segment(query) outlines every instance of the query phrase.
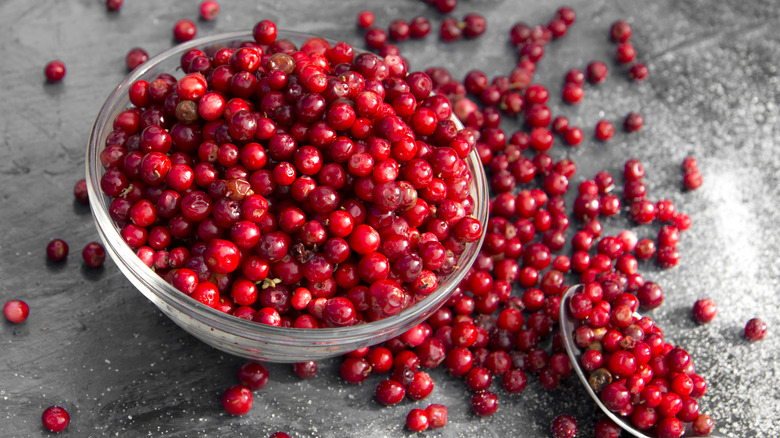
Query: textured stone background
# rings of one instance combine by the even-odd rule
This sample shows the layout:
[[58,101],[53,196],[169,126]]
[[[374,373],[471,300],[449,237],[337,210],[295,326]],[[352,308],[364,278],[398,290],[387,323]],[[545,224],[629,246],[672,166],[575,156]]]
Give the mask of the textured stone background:
[[[303,382],[293,376],[288,365],[270,365],[271,381],[257,396],[251,414],[235,419],[223,413],[218,400],[243,360],[220,353],[195,340],[170,322],[125,280],[112,262],[96,272],[83,268],[79,250],[97,237],[88,209],[72,201],[72,185],[83,175],[85,148],[91,125],[107,95],[125,74],[124,56],[131,47],[142,46],[152,55],[172,46],[171,27],[178,18],[197,18],[197,2],[127,1],[120,14],[108,14],[101,0],[57,1],[0,1],[0,133],[0,301],[19,297],[31,304],[31,318],[19,326],[0,321],[0,437],[45,436],[39,413],[53,403],[68,408],[73,422],[63,436],[264,436],[281,429],[295,436],[409,436],[403,425],[408,410],[436,402],[449,406],[449,426],[427,436],[549,436],[549,423],[558,414],[571,413],[579,419],[582,436],[590,436],[599,414],[572,375],[554,392],[543,391],[533,379],[524,393],[512,397],[498,390],[502,406],[494,417],[479,420],[469,413],[467,389],[461,381],[434,370],[436,389],[427,400],[382,409],[372,398],[378,375],[358,387],[344,385],[337,376],[338,359],[322,361],[318,378]],[[667,295],[664,305],[652,314],[672,340],[688,348],[710,385],[701,407],[733,436],[780,436],[780,341],[778,240],[780,159],[777,154],[780,45],[778,10],[774,1],[572,1],[578,19],[566,38],[548,46],[536,78],[551,88],[553,110],[583,127],[589,138],[577,149],[554,147],[554,157],[568,156],[580,165],[573,185],[605,168],[618,175],[626,158],[637,157],[645,164],[650,198],[668,198],[693,218],[694,227],[681,238],[681,266],[662,273],[650,264],[640,267],[646,278],[661,283]],[[383,27],[394,18],[427,14],[437,26],[442,17],[422,1],[323,1],[316,7],[303,0],[242,2],[222,0],[222,13],[215,23],[200,24],[200,35],[250,28],[258,19],[271,18],[282,28],[304,31],[363,45],[353,26],[358,9],[373,9]],[[456,16],[477,10],[488,18],[489,32],[478,40],[443,45],[434,37],[401,45],[414,70],[444,65],[460,78],[471,68],[481,68],[491,76],[508,72],[516,60],[507,43],[507,30],[516,22],[547,23],[561,1],[461,0]],[[652,73],[644,84],[632,84],[611,60],[613,46],[607,39],[609,24],[620,17],[634,24],[633,42]],[[583,104],[565,108],[559,98],[562,74],[571,67],[583,68],[592,59],[606,60],[612,68],[609,80],[599,87],[587,87]],[[606,145],[590,140],[593,125],[601,117],[619,123],[628,111],[641,111],[647,124],[639,134],[619,133]],[[706,181],[696,193],[682,193],[680,162],[689,153],[697,157]],[[696,326],[689,316],[691,304],[699,297],[712,297],[721,309],[714,323]],[[46,263],[44,247],[52,238],[64,238],[71,246],[71,258],[61,266]],[[746,320],[760,315],[770,326],[766,340],[749,344],[741,334]],[[62,84],[46,84],[42,72],[46,61],[64,59],[69,73]],[[605,221],[608,234],[629,225],[622,219]],[[640,237],[655,235],[656,227],[637,227]],[[505,127],[510,133],[519,125],[508,122]]]

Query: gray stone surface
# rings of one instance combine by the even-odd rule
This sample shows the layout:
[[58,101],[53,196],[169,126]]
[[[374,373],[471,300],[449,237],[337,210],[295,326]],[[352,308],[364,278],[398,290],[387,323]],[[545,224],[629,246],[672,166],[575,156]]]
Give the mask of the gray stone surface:
[[[98,238],[88,209],[72,201],[72,185],[83,175],[85,148],[91,125],[107,95],[125,74],[124,57],[128,50],[139,45],[153,55],[172,45],[171,27],[178,18],[197,18],[197,2],[128,1],[118,14],[107,13],[101,0],[57,1],[6,0],[0,3],[0,272],[0,301],[20,297],[30,304],[31,316],[22,326],[0,321],[0,437],[45,436],[39,417],[46,406],[57,403],[69,409],[73,421],[63,436],[266,436],[281,429],[295,436],[403,436],[406,412],[433,402],[449,405],[449,426],[428,436],[546,437],[553,417],[565,412],[577,416],[583,436],[590,436],[599,414],[573,375],[552,393],[542,390],[533,377],[526,392],[511,397],[498,389],[502,406],[493,418],[473,418],[468,407],[469,392],[461,382],[435,369],[436,389],[427,400],[385,408],[374,401],[373,391],[379,375],[356,387],[343,384],[337,376],[338,359],[322,361],[318,378],[300,382],[286,365],[272,364],[270,384],[257,394],[252,412],[241,418],[228,417],[218,403],[243,360],[220,353],[195,340],[162,316],[120,273],[111,260],[97,272],[82,266],[80,248]],[[710,385],[702,404],[727,433],[748,437],[780,436],[780,342],[778,238],[780,160],[777,153],[780,44],[778,9],[775,1],[575,1],[570,2],[579,15],[567,38],[549,45],[536,78],[552,89],[552,109],[583,127],[588,137],[578,149],[555,146],[553,156],[574,158],[579,167],[573,185],[605,168],[618,175],[626,158],[637,157],[645,164],[650,198],[668,198],[693,218],[693,228],[682,236],[680,267],[663,272],[649,264],[640,267],[646,278],[663,285],[667,301],[652,315],[671,340],[687,348]],[[214,23],[200,23],[200,35],[250,28],[259,18],[275,19],[281,28],[305,31],[362,45],[353,23],[358,9],[373,9],[381,27],[398,17],[430,16],[436,27],[441,16],[422,1],[278,1],[221,1],[222,13]],[[489,19],[488,34],[477,40],[442,45],[435,36],[401,45],[414,70],[443,65],[460,77],[474,67],[493,75],[508,73],[516,59],[505,39],[514,22],[546,23],[561,2],[462,0],[455,16],[478,10]],[[634,45],[652,73],[645,83],[633,85],[610,59],[614,46],[606,39],[610,23],[620,17],[634,24]],[[606,84],[586,87],[585,101],[577,107],[561,106],[559,92],[563,73],[571,67],[584,67],[591,59],[607,60],[612,70]],[[593,125],[602,117],[619,124],[628,111],[641,111],[647,124],[639,134],[620,133],[606,145],[590,140]],[[687,154],[697,157],[706,182],[693,193],[682,193],[680,163]],[[690,318],[690,307],[698,297],[712,297],[721,309],[713,324],[697,327]],[[70,259],[57,266],[46,262],[44,247],[53,238],[64,238],[71,246]],[[741,335],[745,322],[758,315],[769,323],[766,340],[750,344]],[[46,84],[42,72],[46,61],[64,59],[69,71],[62,84]],[[623,219],[605,221],[608,234],[630,225]],[[655,226],[636,227],[639,236],[653,236]],[[509,133],[519,125],[507,122]]]

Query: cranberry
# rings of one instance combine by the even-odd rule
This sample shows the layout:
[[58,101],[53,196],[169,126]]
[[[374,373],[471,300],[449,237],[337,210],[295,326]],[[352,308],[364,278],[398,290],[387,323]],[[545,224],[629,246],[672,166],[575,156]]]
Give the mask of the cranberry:
[[45,428],[50,431],[56,433],[64,431],[68,426],[70,422],[70,417],[68,413],[64,408],[57,406],[50,406],[43,411],[42,416],[42,423]]
[[248,362],[240,368],[237,375],[239,384],[251,390],[260,390],[267,384],[269,375],[266,367],[260,363],[256,362]]
[[58,60],[54,60],[46,64],[44,72],[46,78],[50,83],[54,83],[59,82],[65,77],[66,71],[65,65],[62,61]]
[[49,259],[53,262],[60,262],[64,260],[67,256],[69,251],[69,246],[64,240],[60,239],[55,239],[50,241],[46,249],[46,253]]
[[596,84],[601,83],[605,81],[608,73],[608,68],[603,62],[599,61],[592,61],[587,65],[586,72],[586,76],[589,83]]
[[8,321],[16,324],[20,324],[26,320],[29,314],[29,307],[24,301],[20,300],[13,299],[8,301],[4,304],[3,311],[4,316]]
[[426,430],[429,426],[429,419],[427,414],[425,410],[418,408],[414,408],[407,414],[406,421],[406,427],[415,432],[421,432]]
[[402,401],[406,393],[406,391],[403,385],[395,380],[391,379],[386,379],[378,384],[376,388],[375,395],[378,401],[384,405],[394,405]]
[[247,414],[251,409],[253,402],[253,396],[250,389],[241,385],[234,385],[225,391],[222,397],[222,407],[231,415],[238,416]]
[[375,16],[373,12],[365,10],[358,13],[357,18],[357,25],[361,28],[365,29],[373,26],[375,20]]
[[89,242],[84,248],[82,252],[82,256],[85,263],[88,267],[93,268],[98,268],[102,266],[105,260],[106,255],[105,250],[101,244],[97,242]]
[[629,78],[635,81],[642,81],[646,79],[648,75],[648,69],[644,63],[638,62],[631,66],[628,75]]
[[429,428],[439,428],[444,427],[447,423],[448,411],[445,405],[439,404],[430,404],[425,410],[426,413],[429,419]]
[[212,21],[216,19],[219,14],[220,9],[219,3],[215,0],[205,0],[200,3],[199,8],[199,14],[201,19],[205,21]]
[[120,10],[123,4],[123,0],[106,0],[106,7],[108,11],[115,12]]
[[600,120],[595,127],[595,136],[597,140],[603,141],[607,141],[611,139],[614,135],[614,127],[610,121],[606,120]]
[[485,417],[493,415],[498,409],[498,398],[496,394],[490,391],[487,390],[475,393],[472,397],[470,405],[473,413],[478,416]]
[[558,415],[553,421],[551,426],[552,436],[555,438],[574,438],[577,434],[577,421],[572,415]]
[[640,114],[633,112],[629,112],[626,116],[624,120],[623,127],[626,132],[636,132],[640,130],[643,126],[644,121],[642,116]]
[[133,48],[127,53],[126,58],[126,65],[129,72],[145,62],[149,59],[149,55],[144,49],[140,48]]
[[190,20],[182,19],[175,23],[173,30],[173,34],[176,41],[180,43],[188,41],[194,38],[197,32],[197,26],[194,22]]
[[758,341],[763,340],[766,334],[767,329],[767,325],[762,319],[758,318],[753,318],[748,321],[744,329],[744,334],[747,339],[751,341]]

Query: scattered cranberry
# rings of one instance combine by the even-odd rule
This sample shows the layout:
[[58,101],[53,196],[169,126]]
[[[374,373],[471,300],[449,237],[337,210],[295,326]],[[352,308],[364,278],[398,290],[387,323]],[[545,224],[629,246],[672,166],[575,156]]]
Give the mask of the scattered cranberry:
[[43,411],[42,416],[42,423],[45,428],[50,431],[56,433],[64,431],[68,426],[70,421],[70,417],[68,413],[64,408],[57,406],[50,406]]
[[485,417],[493,415],[498,409],[499,402],[496,394],[490,391],[486,390],[475,393],[472,397],[470,405],[473,413],[478,416]]
[[703,324],[711,322],[715,317],[717,313],[717,307],[711,299],[704,298],[696,301],[693,306],[692,310],[692,314],[695,321]]
[[6,319],[11,322],[17,324],[24,322],[27,318],[29,314],[29,307],[24,301],[20,300],[10,300],[5,303],[3,308],[3,312]]
[[145,50],[141,48],[133,48],[127,53],[126,58],[126,64],[128,71],[131,71],[148,60],[149,56]]
[[577,434],[577,421],[572,415],[560,415],[553,420],[551,428],[553,438],[574,438]]
[[222,397],[222,406],[230,415],[239,416],[247,414],[251,409],[253,402],[253,398],[252,391],[247,387],[240,385],[234,385],[225,391]]
[[697,170],[692,171],[684,174],[683,179],[683,185],[685,189],[690,191],[698,189],[703,183],[703,178],[701,172]]
[[487,27],[487,23],[484,17],[476,13],[470,13],[465,16],[463,20],[464,27],[463,32],[463,36],[467,38],[476,38],[480,36],[485,32]]
[[621,64],[628,64],[632,62],[636,59],[636,51],[633,45],[629,42],[624,42],[619,44],[616,48],[615,57],[617,62]]
[[746,338],[751,341],[758,341],[763,340],[766,334],[767,329],[767,325],[762,319],[758,318],[753,318],[748,321],[745,327],[744,332]]
[[267,368],[259,362],[248,362],[240,368],[237,374],[239,384],[252,390],[260,390],[267,384],[269,376]]
[[98,268],[102,266],[105,260],[106,255],[105,251],[103,247],[100,243],[96,242],[89,242],[84,248],[82,252],[82,256],[86,265],[91,268]]
[[192,40],[196,36],[197,32],[197,26],[194,22],[190,20],[182,19],[175,23],[173,30],[173,35],[175,40],[180,43]]
[[427,430],[429,426],[429,419],[427,414],[425,410],[417,408],[413,408],[408,414],[406,420],[406,427],[415,432],[421,432]]
[[69,250],[69,246],[64,240],[60,239],[54,239],[47,245],[46,252],[48,258],[53,262],[59,262],[63,260],[67,257]]
[[123,4],[123,0],[106,0],[106,6],[108,11],[115,12],[120,10]]
[[633,80],[638,82],[646,79],[648,75],[648,69],[646,65],[642,63],[635,63],[629,70],[628,77]]
[[367,29],[374,25],[375,17],[374,13],[370,11],[365,10],[360,12],[357,16],[357,24],[360,28]]
[[448,410],[446,406],[441,404],[430,404],[425,410],[427,415],[429,419],[429,427],[433,429],[438,428],[444,427],[447,423],[448,415]]
[[44,71],[45,76],[48,81],[52,83],[60,82],[64,78],[66,74],[66,70],[65,65],[62,61],[58,60],[54,60],[46,64]]
[[627,22],[623,20],[619,20],[612,23],[610,30],[610,36],[612,40],[617,43],[624,43],[631,39],[632,34],[632,30],[631,25]]
[[587,66],[586,71],[587,81],[593,84],[597,84],[601,83],[605,81],[608,73],[608,68],[603,62],[599,61],[591,61]]
[[639,114],[634,112],[630,112],[625,116],[623,127],[626,132],[636,132],[640,130],[643,126],[644,121],[642,116]]
[[214,0],[203,0],[199,6],[199,10],[200,18],[205,21],[212,21],[216,19],[220,11],[220,7],[218,2]]
[[603,141],[607,141],[611,139],[614,135],[614,127],[610,121],[601,119],[596,125],[595,128],[595,136],[597,140]]
[[88,193],[85,179],[79,179],[74,186],[74,196],[77,202],[83,205],[88,205],[89,203]]

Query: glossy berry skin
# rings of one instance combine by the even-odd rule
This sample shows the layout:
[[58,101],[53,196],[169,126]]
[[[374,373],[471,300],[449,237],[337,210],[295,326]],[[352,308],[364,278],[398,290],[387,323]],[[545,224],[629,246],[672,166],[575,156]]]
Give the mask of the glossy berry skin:
[[240,385],[244,386],[252,390],[260,390],[267,384],[269,376],[267,368],[259,362],[248,362],[241,367],[237,373],[237,377]]
[[199,5],[199,10],[200,18],[205,21],[212,21],[217,18],[220,10],[220,7],[218,2],[214,0],[205,0]]
[[577,434],[578,429],[576,419],[570,415],[560,415],[553,420],[551,430],[553,438],[574,438]]
[[394,405],[402,401],[406,395],[406,391],[403,385],[397,381],[392,379],[386,379],[377,385],[375,393],[376,399],[382,404],[387,406]]
[[222,406],[230,415],[239,416],[247,414],[251,409],[253,402],[253,396],[250,389],[241,385],[234,385],[225,391],[222,397]]
[[473,413],[478,416],[483,417],[487,417],[493,415],[498,409],[499,403],[497,395],[495,393],[486,390],[486,391],[477,392],[472,396],[470,404]]
[[766,334],[767,330],[767,325],[762,319],[758,318],[753,318],[747,322],[744,330],[744,334],[747,339],[751,341],[758,341],[763,340]]
[[27,318],[29,314],[29,306],[23,301],[14,299],[6,302],[3,308],[3,313],[6,319],[10,322],[17,324],[24,322]]
[[106,256],[105,250],[101,244],[97,242],[92,242],[87,244],[84,248],[82,252],[82,256],[85,263],[88,267],[93,268],[100,268],[103,264],[105,260]]
[[411,430],[417,432],[422,432],[428,429],[429,425],[429,419],[427,414],[425,410],[418,408],[413,408],[408,414],[406,420],[406,426]]
[[48,243],[46,250],[47,256],[52,262],[59,262],[63,260],[67,257],[69,250],[68,244],[64,240],[60,239],[55,239]]
[[42,423],[45,428],[50,431],[56,433],[64,431],[68,426],[70,421],[70,417],[68,413],[64,408],[57,406],[49,406],[42,414]]
[[194,22],[190,20],[182,19],[175,23],[173,30],[173,34],[176,41],[180,43],[188,41],[192,39],[196,36],[197,32],[197,26]]
[[66,74],[66,69],[65,64],[59,60],[55,60],[50,62],[45,66],[44,73],[47,80],[52,83],[60,82],[64,78]]
[[692,315],[695,321],[699,323],[704,324],[711,322],[715,317],[717,313],[717,306],[712,300],[707,298],[703,298],[696,301],[693,306],[692,311]]

